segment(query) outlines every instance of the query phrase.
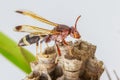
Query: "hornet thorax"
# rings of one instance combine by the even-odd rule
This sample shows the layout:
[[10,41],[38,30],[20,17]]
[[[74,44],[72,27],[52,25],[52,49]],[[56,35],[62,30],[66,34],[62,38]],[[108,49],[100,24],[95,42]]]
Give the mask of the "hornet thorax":
[[71,30],[69,26],[61,24],[58,25],[58,26],[53,29],[54,30],[58,32],[61,32],[59,33],[61,34],[55,35],[51,38],[59,42],[63,42],[61,41],[66,38],[70,33]]

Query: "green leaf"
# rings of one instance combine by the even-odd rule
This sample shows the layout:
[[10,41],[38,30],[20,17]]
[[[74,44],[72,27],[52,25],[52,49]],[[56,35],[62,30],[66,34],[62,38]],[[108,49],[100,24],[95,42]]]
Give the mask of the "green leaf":
[[1,54],[10,61],[23,71],[26,73],[30,73],[31,71],[30,66],[29,62],[30,64],[30,62],[35,60],[35,58],[30,52],[25,49],[21,47],[18,47],[17,44],[18,43],[16,43],[11,39],[1,32],[0,33],[0,54]]

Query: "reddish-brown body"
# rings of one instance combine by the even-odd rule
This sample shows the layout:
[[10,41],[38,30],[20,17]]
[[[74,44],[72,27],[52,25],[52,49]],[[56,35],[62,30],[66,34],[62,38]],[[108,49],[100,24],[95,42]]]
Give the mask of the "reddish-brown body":
[[65,25],[60,24],[60,25],[54,28],[53,30],[57,31],[58,33],[59,31],[59,34],[49,35],[46,36],[44,40],[46,43],[51,42],[49,41],[53,40],[57,42],[61,42],[69,35],[71,28]]

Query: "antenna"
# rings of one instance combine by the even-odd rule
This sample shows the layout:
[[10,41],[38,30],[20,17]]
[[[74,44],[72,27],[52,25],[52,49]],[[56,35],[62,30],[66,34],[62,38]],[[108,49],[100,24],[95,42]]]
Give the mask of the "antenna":
[[75,28],[76,30],[77,23],[81,16],[82,15],[78,16],[75,22]]

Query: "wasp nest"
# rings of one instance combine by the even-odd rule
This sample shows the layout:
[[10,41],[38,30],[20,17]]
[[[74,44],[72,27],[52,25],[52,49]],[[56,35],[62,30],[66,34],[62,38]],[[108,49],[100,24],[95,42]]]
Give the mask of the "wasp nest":
[[59,45],[61,52],[62,55],[60,56],[57,55],[56,47],[55,46],[46,48],[46,49],[43,54],[40,54],[39,56],[39,60],[34,62],[31,62],[31,66],[32,72],[23,79],[26,80],[99,80],[101,75],[102,74],[104,70],[103,66],[103,62],[99,60],[95,57],[96,46],[89,43],[85,41],[79,40],[74,43],[70,42],[68,44],[71,49],[68,49],[68,46],[64,46],[63,44],[59,44]]

